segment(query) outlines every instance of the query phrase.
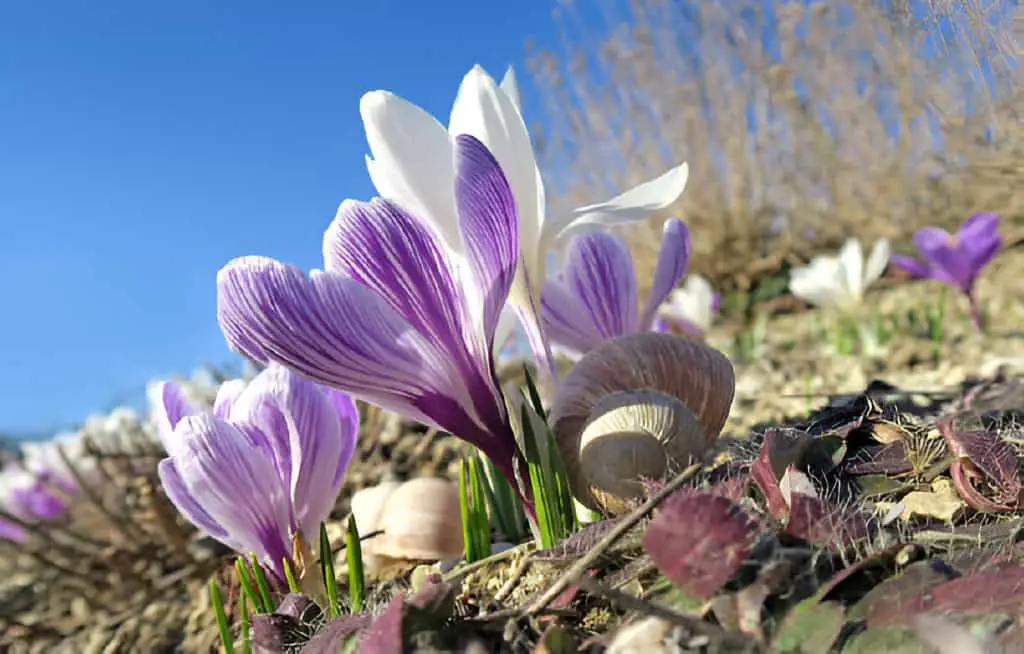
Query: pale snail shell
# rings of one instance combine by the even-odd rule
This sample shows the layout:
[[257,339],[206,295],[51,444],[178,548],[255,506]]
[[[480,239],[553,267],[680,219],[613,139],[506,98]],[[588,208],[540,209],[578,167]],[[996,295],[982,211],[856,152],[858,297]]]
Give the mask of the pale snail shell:
[[718,436],[727,420],[736,385],[732,364],[721,352],[703,343],[668,333],[647,332],[611,339],[583,356],[563,381],[551,415],[554,434],[567,469],[571,488],[578,501],[589,508],[614,513],[621,510],[626,500],[643,497],[643,479],[658,480],[686,466],[689,460],[700,457]]
[[464,545],[457,483],[441,478],[422,477],[403,482],[390,481],[358,491],[351,497],[351,510],[361,537],[382,529],[384,533],[362,541],[363,563],[367,572],[374,573],[397,561],[434,561],[462,556]]

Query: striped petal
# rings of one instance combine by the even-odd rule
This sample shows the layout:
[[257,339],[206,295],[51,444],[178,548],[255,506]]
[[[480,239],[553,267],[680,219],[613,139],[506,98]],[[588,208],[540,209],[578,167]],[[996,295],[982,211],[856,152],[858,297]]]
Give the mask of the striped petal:
[[463,348],[466,327],[462,309],[465,305],[459,281],[452,275],[448,256],[436,237],[423,223],[397,205],[387,200],[376,198],[370,202],[345,200],[324,236],[323,250],[326,270],[357,281],[387,303],[423,336],[451,351]]
[[467,135],[461,135],[456,138],[456,195],[468,262],[475,282],[472,286],[475,296],[468,299],[470,310],[480,309],[480,322],[484,349],[478,352],[479,357],[488,359],[501,313],[505,305],[516,270],[519,247],[518,223],[515,200],[510,187],[496,159],[478,139]]
[[684,276],[687,269],[691,246],[688,228],[682,221],[671,219],[665,222],[659,255],[651,290],[640,318],[639,329],[643,330],[650,326],[659,308]]
[[553,280],[544,285],[541,304],[544,329],[549,340],[574,356],[580,355],[601,344],[605,339],[586,307],[562,281]]
[[[258,434],[249,433],[210,414],[186,417],[175,430],[176,434],[188,448],[172,459],[178,477],[169,486],[179,483],[188,501],[178,503],[173,495],[168,495],[180,511],[200,526],[211,517],[227,536],[222,542],[240,552],[254,552],[259,560],[269,568],[281,572],[281,561],[291,556],[291,510],[287,490],[276,474],[273,461],[258,442]],[[206,516],[190,514],[196,506],[201,507]]]
[[[232,419],[253,426],[266,436],[275,450],[278,471],[290,493],[295,523],[308,536],[313,535],[334,506],[342,475],[350,460],[354,449],[355,433],[358,423],[346,422],[344,434],[336,399],[324,393],[319,386],[276,364],[272,364],[251,383],[235,405]],[[353,403],[346,411],[350,416],[355,410]]]
[[431,343],[386,302],[360,283],[335,273],[316,271],[308,278],[300,269],[262,257],[245,257],[232,261],[218,273],[218,320],[231,348],[260,363],[275,361],[321,384],[338,388],[392,411],[443,429],[443,422],[466,417],[449,415],[456,407],[471,406],[471,398],[449,352]]
[[607,339],[636,332],[638,324],[638,304],[637,285],[632,257],[626,244],[619,238],[604,232],[593,232],[574,238],[569,245],[563,274],[567,287],[586,309],[595,328]]

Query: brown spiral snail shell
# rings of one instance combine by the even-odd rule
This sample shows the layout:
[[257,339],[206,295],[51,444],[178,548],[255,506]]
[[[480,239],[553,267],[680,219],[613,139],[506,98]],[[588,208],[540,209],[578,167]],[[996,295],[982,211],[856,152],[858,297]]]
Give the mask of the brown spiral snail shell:
[[703,455],[720,433],[728,416],[736,387],[732,364],[721,352],[701,342],[668,333],[646,332],[612,339],[587,353],[572,369],[561,384],[551,415],[553,430],[568,473],[571,489],[579,502],[591,509],[614,513],[621,511],[629,500],[644,496],[643,480],[660,480]]

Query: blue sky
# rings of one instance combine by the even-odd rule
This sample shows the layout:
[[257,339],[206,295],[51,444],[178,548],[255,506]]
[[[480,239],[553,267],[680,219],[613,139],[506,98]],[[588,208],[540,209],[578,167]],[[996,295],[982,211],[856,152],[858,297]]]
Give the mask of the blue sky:
[[[386,88],[415,101],[445,120],[461,76],[476,62],[497,76],[511,63],[526,81],[524,40],[531,36],[542,44],[555,41],[551,0],[524,0],[514,3],[391,0],[288,3],[266,0],[244,2],[91,0],[7,0],[0,11],[0,432],[39,432],[72,424],[126,396],[137,399],[147,380],[230,358],[215,318],[215,273],[231,257],[261,253],[308,268],[320,266],[320,238],[341,199],[370,197],[372,190],[363,162],[366,146],[358,111],[359,95],[374,88]],[[527,112],[533,102],[526,88]]]

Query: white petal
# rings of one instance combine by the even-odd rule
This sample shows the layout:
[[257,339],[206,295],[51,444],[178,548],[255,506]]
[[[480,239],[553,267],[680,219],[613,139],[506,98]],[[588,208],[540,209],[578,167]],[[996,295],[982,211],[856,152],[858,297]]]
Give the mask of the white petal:
[[607,201],[578,208],[566,215],[551,218],[545,223],[542,241],[547,242],[568,237],[579,230],[590,227],[596,224],[608,226],[632,222],[646,218],[652,212],[666,208],[676,201],[684,191],[688,178],[688,163],[683,163],[658,177],[640,184],[614,198]]
[[702,276],[694,274],[689,276],[685,284],[686,300],[690,314],[686,316],[699,327],[706,331],[710,328],[713,317],[714,292],[708,280]]
[[890,245],[888,239],[882,238],[875,243],[868,261],[865,267],[863,275],[863,283],[865,289],[881,277],[881,276],[888,264],[890,255]]
[[509,66],[500,84],[500,87],[512,101],[520,113],[522,113],[521,101],[515,73],[513,67]]
[[840,271],[838,265],[832,266],[831,263],[839,263],[834,259],[821,258],[807,267],[791,271],[789,287],[793,294],[812,304],[822,306],[836,303],[843,300],[847,295],[847,291],[839,275]]
[[493,353],[496,361],[500,354],[504,349],[511,337],[517,324],[519,319],[512,304],[506,304],[501,311],[495,331],[495,335],[493,345]]
[[864,262],[863,251],[859,239],[851,236],[845,243],[839,254],[839,260],[842,273],[842,280],[848,292],[848,299],[860,298],[864,289],[863,278]]
[[454,153],[452,141],[445,127],[426,111],[402,98],[385,91],[373,91],[362,95],[360,109],[372,157],[367,156],[367,168],[376,189],[381,196],[395,202],[415,216],[431,224],[455,252],[462,252],[462,245],[454,194]]
[[[529,133],[516,105],[507,93],[499,88],[492,77],[481,66],[475,66],[462,81],[452,108],[449,129],[452,139],[459,134],[469,134],[481,141],[496,158],[513,192],[519,220],[519,235],[521,264],[527,267],[532,286],[531,293],[539,292],[539,281],[544,279],[543,261],[537,248],[544,208],[544,192]],[[516,297],[522,296],[513,292]]]

